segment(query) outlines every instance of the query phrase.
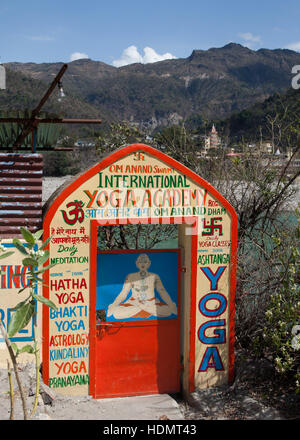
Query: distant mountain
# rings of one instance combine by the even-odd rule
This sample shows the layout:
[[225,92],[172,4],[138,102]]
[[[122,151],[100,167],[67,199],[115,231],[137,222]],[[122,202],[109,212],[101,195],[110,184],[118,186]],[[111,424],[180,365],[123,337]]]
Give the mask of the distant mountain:
[[[84,59],[71,62],[63,78],[64,90],[69,97],[63,109],[68,116],[82,115],[91,117],[96,114],[104,120],[127,120],[153,129],[158,126],[175,124],[195,114],[199,114],[205,119],[217,119],[229,117],[233,113],[249,107],[257,102],[261,102],[276,92],[282,92],[290,88],[292,76],[291,72],[293,65],[300,65],[300,53],[285,49],[268,50],[264,49],[254,51],[237,44],[231,43],[221,48],[212,48],[208,50],[194,50],[188,58],[167,60],[149,64],[133,64],[117,68],[101,62]],[[7,63],[6,67],[15,73],[49,84],[62,66],[62,63],[43,64],[27,63]],[[13,101],[6,104],[11,105],[19,99],[24,101],[23,97],[15,96]]]
[[[49,87],[50,83],[33,78],[18,71],[10,70],[7,66],[6,71],[7,80],[5,90],[0,90],[0,112],[1,116],[6,116],[6,113],[13,110],[33,110],[39,103],[41,99]],[[102,119],[101,115],[104,113],[98,108],[81,99],[74,94],[69,93],[60,103],[58,100],[59,96],[57,88],[52,94],[49,99],[43,107],[42,110],[57,116],[64,117]],[[65,125],[65,130],[68,134],[90,132],[92,127],[96,130],[100,127],[98,124],[87,127],[71,125]]]
[[294,133],[296,140],[297,136],[297,132],[300,128],[300,89],[296,90],[290,88],[284,93],[275,93],[261,103],[257,103],[250,107],[240,112],[233,113],[230,117],[220,121],[211,121],[216,123],[218,131],[223,135],[227,135],[233,142],[242,140],[250,142],[256,142],[261,139],[268,140],[272,139],[271,129],[274,122],[274,136],[283,140],[287,134],[286,129],[290,126],[292,130],[288,132],[290,137]]

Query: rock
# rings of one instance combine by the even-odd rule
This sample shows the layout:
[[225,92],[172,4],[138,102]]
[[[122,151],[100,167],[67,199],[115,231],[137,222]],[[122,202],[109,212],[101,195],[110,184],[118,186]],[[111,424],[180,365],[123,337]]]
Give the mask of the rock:
[[188,403],[192,406],[198,409],[204,416],[208,416],[214,419],[224,418],[224,406],[226,395],[226,389],[223,387],[214,388],[216,387],[194,391],[188,398]]
[[276,409],[272,408],[264,408],[266,409],[262,409],[261,411],[254,415],[254,419],[259,420],[282,420],[284,419],[281,415]]
[[205,415],[208,415],[210,410],[209,406],[206,403],[204,399],[203,400],[197,391],[192,393],[187,397],[188,404],[192,407],[195,408]]
[[236,387],[233,394],[232,391],[232,387],[226,386],[220,387],[210,388],[194,391],[188,398],[188,402],[191,407],[196,409],[199,412],[203,419],[224,420],[233,419],[264,420],[279,420],[284,419],[276,409],[266,406],[249,395],[246,389]]
[[279,420],[283,419],[280,413],[275,409],[270,407],[266,407],[261,403],[249,396],[237,396],[237,400],[241,409],[243,410],[246,419],[255,420]]
[[171,420],[165,415],[163,415],[159,417],[159,420]]
[[242,408],[246,410],[248,412],[254,412],[254,413],[259,411],[262,409],[261,404],[251,397],[247,396],[245,396],[240,403]]
[[45,405],[52,405],[54,400],[56,396],[53,390],[46,385],[45,386],[44,382],[41,382],[40,387],[40,394],[42,398]]

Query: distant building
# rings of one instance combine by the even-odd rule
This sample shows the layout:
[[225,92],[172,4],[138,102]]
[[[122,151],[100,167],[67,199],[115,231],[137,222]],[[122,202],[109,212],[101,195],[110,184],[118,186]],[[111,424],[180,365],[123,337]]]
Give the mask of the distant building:
[[214,125],[214,123],[211,130],[211,131],[209,135],[210,143],[210,148],[217,148],[217,147],[219,144],[219,139],[217,131]]
[[271,141],[264,141],[260,143],[260,151],[264,153],[270,154],[274,153],[275,147],[273,145]]
[[213,124],[212,128],[207,137],[206,135],[205,137],[204,154],[206,155],[209,149],[214,148],[218,148],[216,147],[220,146],[221,141],[218,135],[218,133],[216,129],[214,124]]

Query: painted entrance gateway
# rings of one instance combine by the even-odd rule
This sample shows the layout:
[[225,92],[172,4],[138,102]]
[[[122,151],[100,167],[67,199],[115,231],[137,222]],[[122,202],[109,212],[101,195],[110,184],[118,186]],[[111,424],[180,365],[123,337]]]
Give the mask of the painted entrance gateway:
[[[177,161],[147,145],[135,144],[117,150],[77,178],[48,201],[44,221],[44,240],[50,237],[49,248],[50,254],[49,263],[57,263],[47,274],[44,296],[51,299],[57,306],[57,311],[44,308],[43,319],[43,380],[58,392],[65,394],[90,394],[95,397],[121,396],[182,391],[187,394],[193,390],[230,382],[233,378],[234,354],[234,301],[236,272],[237,216],[230,204],[207,182]],[[97,231],[105,225],[140,224],[176,224],[178,229],[178,249],[115,251],[99,251],[97,244]]]

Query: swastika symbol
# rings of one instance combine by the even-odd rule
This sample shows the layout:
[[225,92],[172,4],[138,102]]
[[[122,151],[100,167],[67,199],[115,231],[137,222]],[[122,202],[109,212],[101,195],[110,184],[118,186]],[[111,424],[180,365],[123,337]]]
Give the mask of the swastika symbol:
[[211,236],[215,235],[215,231],[218,231],[219,236],[223,235],[222,229],[222,225],[220,224],[216,224],[216,222],[221,221],[222,221],[222,217],[213,217],[215,218],[211,218],[211,222],[207,224],[205,219],[203,219],[203,225],[204,231],[202,232],[202,236]]

